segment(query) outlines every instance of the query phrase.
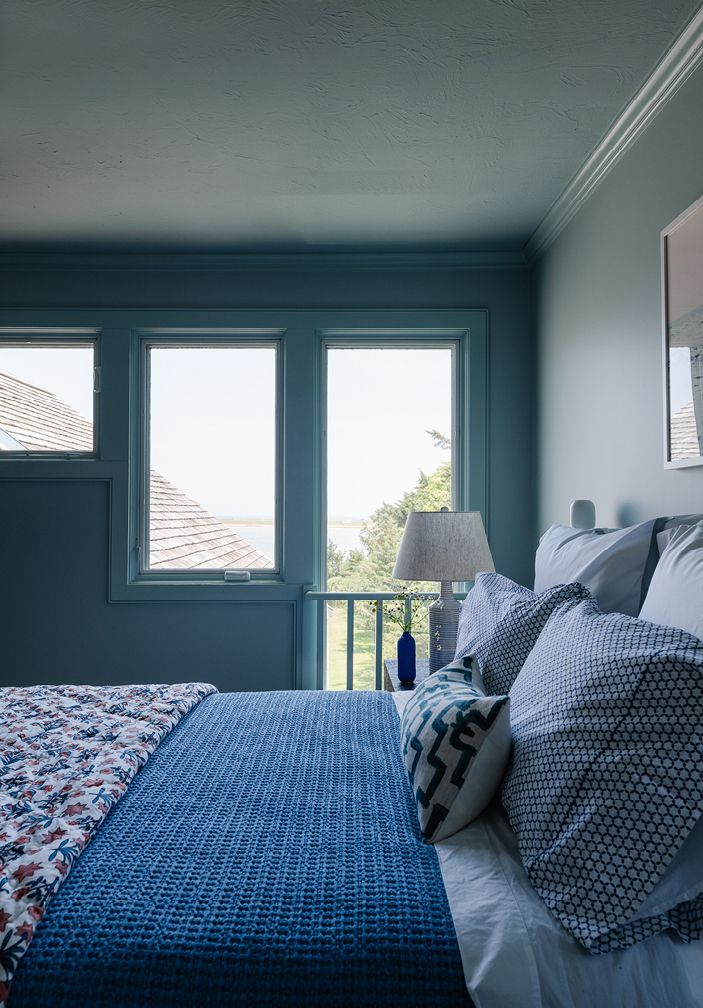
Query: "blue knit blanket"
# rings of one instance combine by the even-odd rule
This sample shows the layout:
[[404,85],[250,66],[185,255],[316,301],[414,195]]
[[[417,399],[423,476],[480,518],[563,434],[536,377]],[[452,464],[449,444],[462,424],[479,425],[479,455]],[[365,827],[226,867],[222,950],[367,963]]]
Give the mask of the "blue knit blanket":
[[412,795],[401,762],[397,713],[388,693],[276,693],[211,695],[190,712],[160,747],[107,818],[54,899],[14,977],[9,1008],[340,1008],[465,1008],[469,1006],[456,939],[435,851],[421,843]]

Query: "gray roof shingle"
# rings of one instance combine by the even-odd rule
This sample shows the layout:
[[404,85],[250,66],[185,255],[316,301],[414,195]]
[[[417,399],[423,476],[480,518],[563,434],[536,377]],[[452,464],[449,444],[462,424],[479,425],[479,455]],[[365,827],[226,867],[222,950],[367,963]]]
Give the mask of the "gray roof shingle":
[[29,450],[45,450],[63,452],[93,452],[93,425],[50,392],[7,373],[0,372],[0,427]]
[[693,399],[677,411],[670,419],[670,448],[672,461],[699,457],[699,447]]
[[[272,560],[211,514],[158,473],[150,469],[150,569],[274,569]],[[7,373],[0,372],[0,448],[3,430],[28,450],[45,450],[65,452],[93,450],[93,425],[50,392]]]
[[273,569],[273,562],[225,524],[221,522],[159,474],[150,470],[150,568],[221,568]]

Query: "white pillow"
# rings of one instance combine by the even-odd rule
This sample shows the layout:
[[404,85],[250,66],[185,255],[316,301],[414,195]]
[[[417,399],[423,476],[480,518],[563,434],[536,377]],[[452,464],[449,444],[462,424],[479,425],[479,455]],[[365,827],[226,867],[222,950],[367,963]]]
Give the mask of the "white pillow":
[[680,526],[685,525],[689,526],[703,522],[703,513],[695,514],[672,516],[668,516],[657,519],[657,523],[661,530],[656,535],[659,557],[661,555],[668,544],[675,530]]
[[621,530],[584,530],[553,524],[542,537],[536,554],[534,592],[540,593],[558,584],[578,582],[590,589],[603,613],[618,612],[633,616],[638,615],[642,597],[643,579],[652,541],[655,519]]
[[660,527],[664,530],[673,529],[682,525],[691,525],[703,522],[703,513],[691,514],[672,516],[667,516],[657,519],[658,522],[663,523]]
[[654,623],[680,628],[703,640],[703,523],[690,526],[680,526],[674,530],[656,568],[639,617]]

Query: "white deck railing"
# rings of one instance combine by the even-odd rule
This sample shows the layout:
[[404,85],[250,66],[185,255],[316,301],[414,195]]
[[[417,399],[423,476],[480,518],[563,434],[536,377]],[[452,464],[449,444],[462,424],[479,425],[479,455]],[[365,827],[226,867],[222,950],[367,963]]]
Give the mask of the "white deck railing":
[[[309,591],[304,594],[306,606],[315,607],[315,619],[307,622],[316,636],[315,647],[316,683],[318,689],[326,689],[328,670],[327,664],[328,660],[326,643],[327,631],[327,617],[326,608],[329,601],[347,601],[346,668],[346,690],[354,690],[354,666],[355,616],[357,602],[371,602],[375,600],[390,600],[396,597],[396,592],[371,591],[365,592],[335,592]],[[383,609],[380,605],[375,613],[374,634],[374,689],[379,690],[383,689]],[[438,597],[439,592],[423,592],[429,599]],[[464,598],[466,593],[458,593],[457,598]],[[395,657],[395,653],[386,657]]]

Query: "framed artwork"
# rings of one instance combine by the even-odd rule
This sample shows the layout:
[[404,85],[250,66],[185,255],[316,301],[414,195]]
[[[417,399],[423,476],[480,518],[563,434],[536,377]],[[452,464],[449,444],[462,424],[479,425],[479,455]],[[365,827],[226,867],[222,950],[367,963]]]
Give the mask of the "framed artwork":
[[665,468],[679,468],[703,464],[703,197],[686,210],[662,232],[663,329],[664,335]]

